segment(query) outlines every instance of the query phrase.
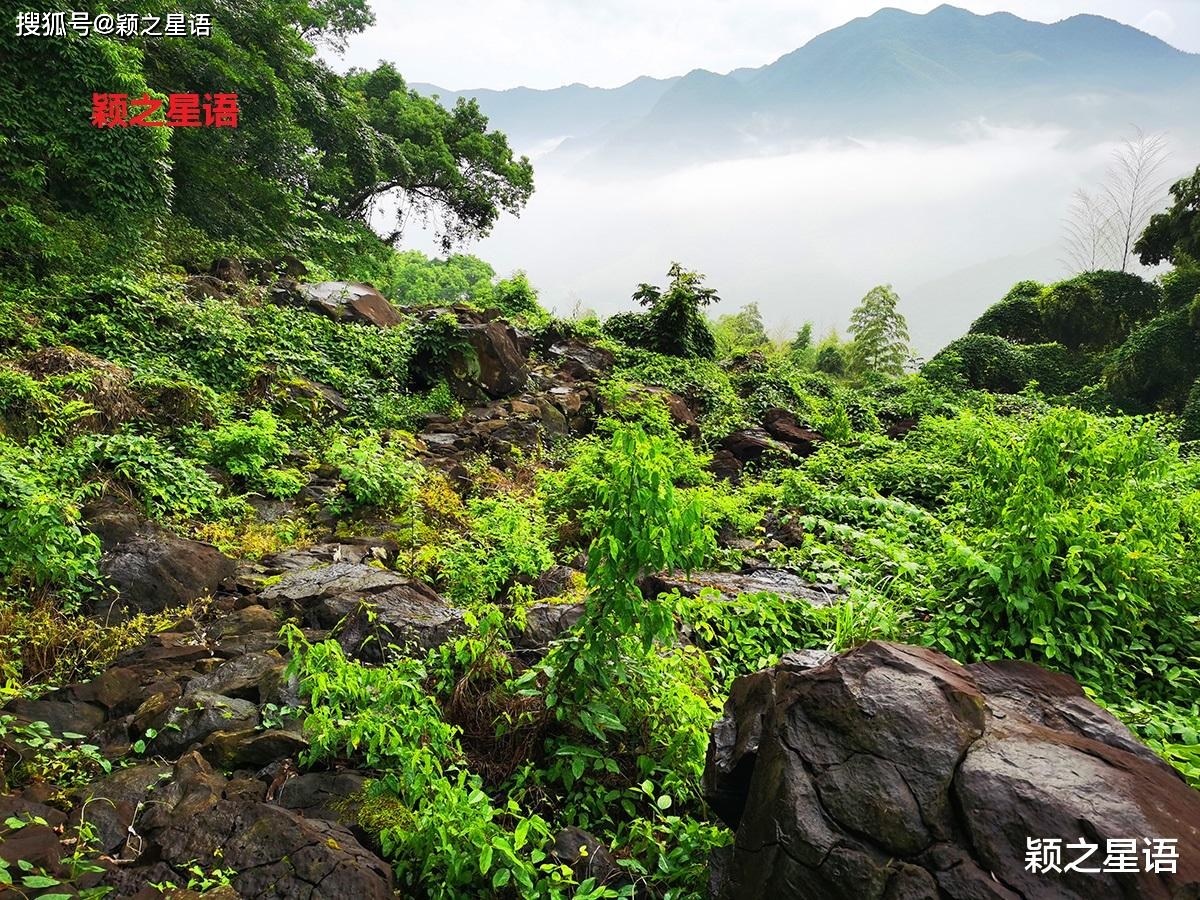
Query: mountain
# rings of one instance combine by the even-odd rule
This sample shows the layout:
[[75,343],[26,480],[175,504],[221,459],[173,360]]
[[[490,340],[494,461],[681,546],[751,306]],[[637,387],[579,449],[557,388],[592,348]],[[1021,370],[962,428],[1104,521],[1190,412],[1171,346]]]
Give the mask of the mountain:
[[1200,94],[1200,55],[1185,53],[1135,28],[1096,15],[1079,15],[1051,24],[1028,21],[1008,13],[980,15],[944,4],[923,16],[887,7],[818,36],[767,66],[719,74],[700,69],[673,79],[640,78],[619,88],[605,90],[576,85],[550,90],[470,91],[454,92],[414,85],[449,100],[473,95],[494,123],[525,152],[563,142],[561,152],[549,155],[585,166],[663,162],[674,164],[782,151],[806,141],[896,137],[955,137],[966,125],[1059,126],[1082,136],[1110,135],[1128,128],[1131,109],[1136,109],[1139,127],[1197,133],[1195,97]]

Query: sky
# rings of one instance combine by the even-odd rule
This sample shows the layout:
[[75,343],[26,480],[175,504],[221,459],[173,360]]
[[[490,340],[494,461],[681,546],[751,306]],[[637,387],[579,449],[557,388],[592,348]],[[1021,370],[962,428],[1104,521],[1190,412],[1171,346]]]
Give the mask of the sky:
[[[326,54],[335,68],[371,67],[381,60],[391,61],[409,81],[431,83],[447,89],[530,87],[549,88],[577,82],[600,87],[616,87],[642,75],[668,78],[700,67],[719,72],[766,65],[820,33],[887,5],[925,14],[940,3],[862,0],[659,0],[373,0],[377,25],[352,39],[344,55]],[[1007,11],[1031,20],[1051,22],[1080,13],[1101,15],[1138,27],[1185,51],[1200,53],[1200,0],[1088,0],[1008,0],[1002,3],[958,0],[953,4],[978,13]]]

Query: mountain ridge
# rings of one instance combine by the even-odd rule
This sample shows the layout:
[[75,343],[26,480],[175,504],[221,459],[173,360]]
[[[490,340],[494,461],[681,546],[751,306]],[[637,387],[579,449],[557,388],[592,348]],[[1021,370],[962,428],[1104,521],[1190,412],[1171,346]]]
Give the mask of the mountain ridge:
[[1078,14],[1053,23],[1032,22],[1005,11],[980,15],[944,3],[924,15],[887,7],[829,30],[763,66],[720,73],[701,68],[670,78],[640,77],[612,89],[577,84],[548,89],[519,88],[448,91],[423,83],[413,87],[451,102],[460,97],[476,97],[484,113],[524,151],[540,145],[547,162],[562,161],[584,168],[635,163],[688,163],[787,149],[798,141],[855,137],[951,137],[964,121],[1024,126],[1054,123],[1083,134],[1110,134],[1128,126],[1128,109],[1136,104],[1145,128],[1200,128],[1181,113],[1181,102],[1200,91],[1200,54],[1188,53],[1136,28],[1095,14]]

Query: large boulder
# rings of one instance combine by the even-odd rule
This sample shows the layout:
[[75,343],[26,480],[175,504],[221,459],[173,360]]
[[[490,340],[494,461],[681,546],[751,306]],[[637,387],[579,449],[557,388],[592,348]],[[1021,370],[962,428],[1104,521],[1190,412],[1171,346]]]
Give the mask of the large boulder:
[[368,900],[393,897],[391,868],[381,859],[364,848],[347,828],[335,822],[308,817],[263,800],[266,790],[260,781],[232,781],[215,772],[197,753],[179,759],[167,784],[154,792],[153,801],[142,804],[132,827],[139,840],[104,879],[122,895],[129,895],[151,880],[183,872],[195,862],[209,869],[218,866],[232,870],[232,888],[242,898],[295,898],[299,900],[340,897]]
[[[181,606],[201,597],[211,595],[232,582],[236,567],[235,562],[210,544],[180,537],[154,524],[144,523],[135,532],[116,542],[102,556],[99,569],[107,584],[116,590],[119,602],[118,609],[127,612],[155,613],[170,607]],[[112,522],[106,521],[103,527],[112,527]],[[109,605],[102,600],[105,612]]]
[[698,571],[688,574],[677,572],[646,575],[638,584],[645,597],[656,597],[663,592],[678,591],[683,597],[697,597],[705,589],[716,590],[724,600],[733,600],[743,594],[772,593],[787,601],[798,601],[821,607],[828,606],[841,599],[841,595],[826,586],[808,581],[787,570],[767,568],[753,568],[741,573]]
[[[1169,766],[1135,740],[1122,724],[1088,700],[1072,679],[1016,660],[963,666],[930,649],[872,642],[838,657],[790,653],[774,668],[735,680],[723,716],[714,727],[704,777],[706,798],[736,833],[733,846],[713,864],[718,899],[840,900],[1076,898],[1114,897],[1178,899],[1200,897],[1200,799]],[[1145,852],[1159,837],[1177,841],[1173,871],[1147,871]],[[1029,865],[1029,841],[1059,841],[1058,872]],[[1133,840],[1133,871],[1114,874],[1104,860]],[[1101,870],[1084,873],[1067,868],[1085,853],[1079,843],[1099,846],[1082,867]]]
[[365,564],[343,562],[316,569],[290,572],[260,595],[262,602],[283,607],[289,614],[299,615],[309,627],[333,631],[349,655],[371,662],[381,661],[384,649],[392,645],[424,652],[460,634],[464,628],[463,612],[446,603],[433,589],[423,582]]
[[450,361],[457,378],[453,386],[460,395],[468,398],[476,395],[477,388],[492,398],[508,396],[523,389],[528,379],[528,360],[522,351],[519,335],[513,327],[502,320],[460,323],[459,334],[469,349],[455,351]]
[[391,327],[400,323],[401,317],[389,301],[375,288],[367,283],[333,281],[301,284],[296,287],[302,301],[314,311],[323,313],[336,321],[374,325],[383,328]]

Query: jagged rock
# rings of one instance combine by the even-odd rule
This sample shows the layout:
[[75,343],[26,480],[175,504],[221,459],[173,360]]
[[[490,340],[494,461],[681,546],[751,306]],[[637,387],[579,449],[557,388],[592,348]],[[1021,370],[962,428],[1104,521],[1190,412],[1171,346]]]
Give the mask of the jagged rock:
[[202,741],[214,732],[251,728],[258,724],[260,712],[254,703],[204,691],[195,691],[187,694],[173,706],[164,710],[152,720],[151,725],[157,732],[150,745],[156,754],[173,757]]
[[262,592],[261,599],[268,603],[283,604],[312,628],[337,629],[337,638],[348,653],[370,662],[382,661],[384,649],[393,644],[425,651],[440,644],[461,632],[463,625],[462,612],[446,604],[439,595],[423,582],[363,564],[338,563],[323,568],[289,573],[276,585]]
[[719,448],[729,452],[742,463],[753,462],[770,453],[786,455],[790,452],[788,446],[770,436],[764,429],[746,429],[729,434],[718,443]]
[[765,568],[761,568],[742,573],[713,572],[703,571],[693,572],[688,576],[681,572],[663,573],[644,577],[639,584],[644,596],[651,597],[674,590],[686,597],[697,597],[703,589],[716,589],[724,599],[733,599],[742,594],[769,592],[777,595],[784,600],[802,601],[814,606],[828,606],[841,599],[840,594],[826,587],[806,580],[786,570]]
[[336,321],[361,323],[383,328],[395,326],[401,322],[401,316],[388,300],[373,286],[367,283],[332,281],[300,284],[294,288],[300,299],[311,309],[325,314]]
[[771,408],[764,414],[763,428],[772,437],[786,444],[794,454],[804,457],[811,455],[825,439],[824,435],[813,429],[800,425],[793,414],[780,408]]
[[231,284],[247,284],[249,280],[246,270],[242,263],[238,259],[227,257],[219,257],[213,261],[209,274],[220,281]]
[[[234,561],[209,544],[179,537],[156,525],[146,524],[134,535],[118,543],[102,556],[99,568],[107,583],[118,592],[119,608],[125,611],[153,613],[215,593],[224,585],[232,582],[236,567]],[[101,600],[101,604],[107,611],[108,605]]]
[[[930,649],[872,642],[838,657],[787,655],[775,668],[737,679],[710,742],[703,786],[710,805],[736,833],[732,851],[715,864],[717,900],[770,897],[810,900],[860,900],[1052,897],[1067,900],[1099,897],[1180,898],[1200,895],[1200,793],[1190,790],[1174,770],[1138,742],[1116,719],[1090,702],[1071,678],[1016,661],[962,665]],[[1082,837],[1100,845],[1100,860],[1110,839],[1177,838],[1178,873],[1039,873],[1026,869],[1026,839],[1063,839],[1063,846]],[[1081,854],[1066,852],[1064,864]]]
[[554,344],[548,348],[548,355],[553,359],[559,360],[559,371],[570,378],[579,381],[597,381],[608,377],[615,365],[615,358],[610,351],[589,345],[574,339],[569,339]]
[[647,389],[651,394],[660,397],[665,404],[673,422],[682,430],[687,437],[694,440],[700,437],[700,430],[695,413],[684,399],[679,395],[659,387],[651,387]]
[[454,388],[461,396],[470,398],[478,387],[491,398],[500,398],[518,392],[525,386],[528,376],[528,362],[521,348],[518,334],[512,326],[499,319],[481,323],[468,322],[459,324],[459,334],[469,346],[471,358],[462,351],[451,353],[451,361],[456,377]]
[[550,857],[556,862],[570,867],[579,881],[593,877],[598,885],[621,886],[631,884],[628,873],[619,865],[604,843],[588,832],[573,825],[559,831],[550,850]]

